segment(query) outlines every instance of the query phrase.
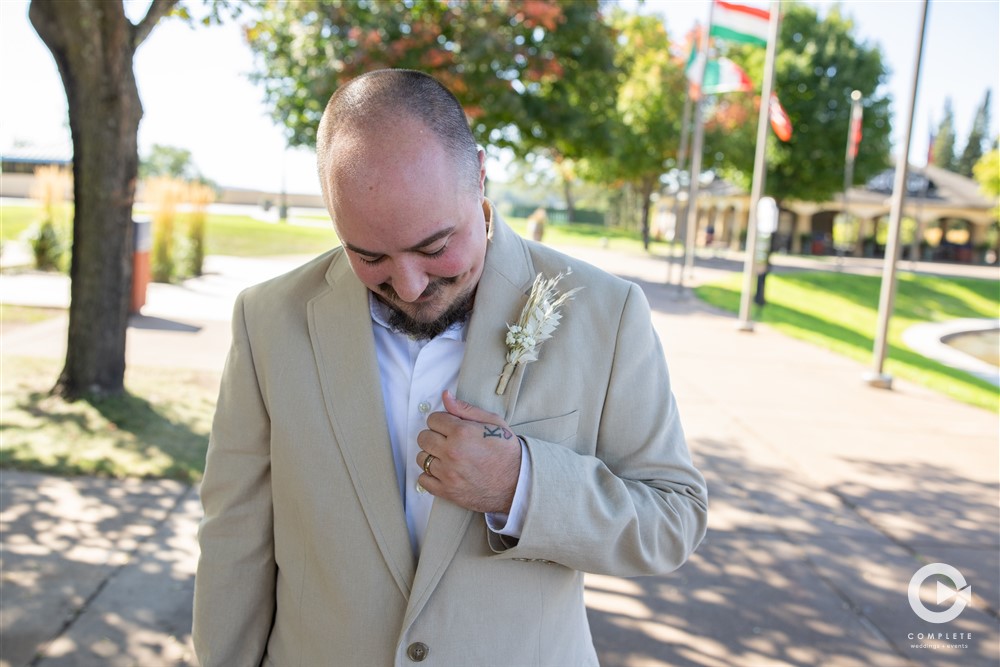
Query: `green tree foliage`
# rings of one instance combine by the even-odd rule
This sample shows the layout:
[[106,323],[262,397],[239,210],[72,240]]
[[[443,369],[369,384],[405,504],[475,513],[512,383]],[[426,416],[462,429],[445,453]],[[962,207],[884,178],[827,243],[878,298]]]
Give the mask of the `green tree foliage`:
[[154,144],[149,154],[140,162],[139,175],[143,179],[151,177],[164,176],[182,179],[189,181],[201,179],[201,174],[195,165],[190,151],[182,148]]
[[253,78],[262,85],[276,121],[286,126],[290,146],[314,146],[316,129],[327,101],[339,85],[364,72],[386,67],[413,68],[434,75],[456,94],[472,121],[473,132],[480,143],[513,147],[520,155],[542,146],[571,159],[588,148],[596,150],[607,144],[603,121],[613,102],[608,92],[613,52],[612,34],[600,19],[598,0],[580,0],[568,3],[545,0],[504,1],[458,0],[443,3],[438,0],[301,0],[297,2],[265,2],[258,19],[249,23],[245,35],[258,60]]
[[637,15],[616,11],[611,18],[611,24],[618,36],[618,49],[614,63],[620,73],[614,121],[612,128],[612,151],[606,156],[594,156],[587,161],[589,178],[609,183],[629,183],[638,191],[642,205],[641,223],[645,247],[649,244],[649,222],[652,194],[658,187],[669,160],[675,157],[678,149],[686,83],[682,63],[672,59],[668,50],[668,37],[662,20],[658,17]]
[[985,154],[973,167],[974,178],[979,183],[980,189],[987,197],[992,198],[997,205],[993,211],[995,216],[1000,216],[1000,150],[996,148]]
[[989,88],[985,93],[982,105],[978,109],[964,149],[957,161],[956,168],[957,172],[968,177],[973,177],[973,169],[984,153],[984,146],[988,140],[988,136],[990,119],[989,115],[990,111],[991,92]]
[[[878,90],[887,75],[879,48],[857,40],[853,22],[835,6],[821,19],[814,8],[805,4],[781,3],[783,14],[776,57],[774,89],[794,128],[790,142],[782,142],[768,132],[766,193],[778,199],[825,200],[843,189],[846,147],[850,120],[852,90],[861,91],[863,104],[862,138],[854,168],[854,183],[864,182],[887,166],[890,142],[890,99]],[[709,106],[706,124],[705,165],[748,191],[751,184],[760,96],[735,93],[717,97]],[[718,42],[719,49],[744,68],[760,90],[766,49],[748,46],[730,46]]]
[[944,105],[944,116],[937,129],[932,149],[932,163],[936,166],[955,172],[956,166],[955,148],[956,140],[955,121],[951,98],[946,98]]
[[154,144],[146,158],[141,158],[139,168],[139,178],[145,180],[161,177],[173,178],[206,186],[218,193],[219,187],[217,183],[203,175],[195,163],[191,151],[177,147]]

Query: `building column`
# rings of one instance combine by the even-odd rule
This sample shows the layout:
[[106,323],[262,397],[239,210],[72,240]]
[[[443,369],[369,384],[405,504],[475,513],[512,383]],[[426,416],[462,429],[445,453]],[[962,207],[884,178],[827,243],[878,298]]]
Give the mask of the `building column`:
[[854,257],[864,257],[864,243],[867,236],[867,232],[870,220],[855,215],[850,216],[858,221],[858,231],[856,241],[854,245],[853,254]]
[[811,215],[807,213],[799,211],[795,211],[795,222],[793,226],[793,237],[791,243],[791,250],[793,254],[802,254],[803,248],[801,239],[802,235],[811,231]]
[[741,241],[741,237],[748,228],[749,222],[749,207],[734,206],[733,221],[733,228],[730,240],[730,250],[738,252],[742,250],[743,244]]

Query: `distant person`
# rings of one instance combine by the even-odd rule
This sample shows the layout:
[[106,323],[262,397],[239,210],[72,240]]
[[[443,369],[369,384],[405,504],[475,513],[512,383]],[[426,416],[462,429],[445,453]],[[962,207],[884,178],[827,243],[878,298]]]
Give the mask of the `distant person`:
[[528,237],[537,242],[542,242],[547,222],[547,214],[544,208],[539,207],[527,218],[527,231]]
[[[356,78],[335,92],[320,123],[317,149],[322,191],[343,246],[239,295],[234,313],[232,345],[224,373],[201,492],[204,507],[194,609],[194,642],[203,667],[322,665],[581,666],[597,664],[583,601],[583,572],[626,576],[664,574],[683,564],[706,530],[706,486],[690,459],[663,357],[643,293],[634,285],[515,235],[484,197],[484,153],[477,149],[458,101],[432,77],[412,71],[381,70]],[[536,279],[555,280],[562,272],[560,320],[548,341],[529,340],[531,328],[514,329],[529,295],[539,296]],[[511,364],[507,355],[531,348],[539,357],[532,363]]]

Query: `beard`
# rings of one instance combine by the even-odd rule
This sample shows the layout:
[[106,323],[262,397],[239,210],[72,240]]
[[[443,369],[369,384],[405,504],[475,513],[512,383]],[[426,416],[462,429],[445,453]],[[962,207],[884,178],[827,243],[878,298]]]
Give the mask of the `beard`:
[[[427,321],[417,319],[399,309],[396,303],[399,299],[393,288],[387,284],[382,284],[376,297],[389,307],[387,322],[392,329],[401,332],[414,340],[430,340],[438,336],[455,323],[466,321],[471,313],[475,294],[475,287],[459,294],[449,307],[435,319]],[[446,278],[434,283],[425,291],[425,295],[432,295],[446,285],[455,282],[456,278]]]

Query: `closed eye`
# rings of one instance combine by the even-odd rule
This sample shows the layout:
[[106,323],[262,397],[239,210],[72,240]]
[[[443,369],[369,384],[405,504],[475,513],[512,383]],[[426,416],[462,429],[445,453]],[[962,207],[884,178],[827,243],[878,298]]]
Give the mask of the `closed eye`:
[[446,242],[440,249],[433,251],[422,251],[421,255],[422,254],[427,257],[436,257],[441,255],[448,249],[448,245]]
[[365,264],[370,265],[376,265],[382,262],[386,258],[383,256],[378,256],[370,259],[362,255],[356,253],[357,257]]

